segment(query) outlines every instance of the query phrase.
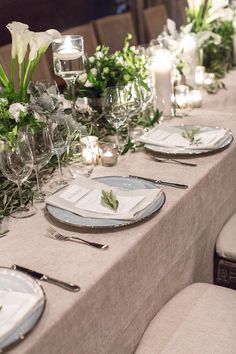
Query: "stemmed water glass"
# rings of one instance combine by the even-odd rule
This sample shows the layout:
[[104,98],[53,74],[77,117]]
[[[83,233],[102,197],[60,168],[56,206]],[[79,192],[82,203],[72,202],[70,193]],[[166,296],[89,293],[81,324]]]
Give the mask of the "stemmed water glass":
[[16,210],[11,213],[11,216],[17,218],[25,218],[34,215],[36,212],[36,208],[31,205],[25,205],[23,202],[22,191],[21,186],[28,178],[31,174],[34,166],[32,152],[29,143],[28,138],[26,133],[19,133],[17,140],[13,145],[8,142],[2,142],[1,147],[0,160],[0,164],[3,175],[9,180],[17,184],[19,195],[20,206]]
[[59,175],[59,180],[56,181],[50,184],[50,188],[65,186],[63,185],[67,185],[67,182],[63,178],[61,163],[60,159],[62,154],[67,151],[68,147],[70,143],[70,130],[64,113],[60,112],[59,112],[55,114],[53,114],[50,118],[50,122],[49,126],[51,139],[52,143],[52,153],[56,155],[58,163]]
[[129,95],[127,93],[127,89],[124,87],[115,86],[117,87],[108,87],[105,92],[104,96],[103,105],[103,110],[105,117],[110,124],[115,128],[116,132],[116,144],[119,150],[120,149],[119,128],[124,125],[128,118],[133,114],[132,105]]
[[82,36],[74,35],[66,35],[57,40],[53,41],[52,45],[53,59],[54,71],[56,75],[63,78],[66,83],[69,93],[71,91],[73,103],[74,101],[74,85],[76,77],[84,71],[84,65],[83,61],[84,53],[84,44]]
[[35,173],[37,185],[37,191],[34,195],[34,200],[40,202],[45,200],[46,194],[42,191],[41,186],[39,172],[50,160],[52,156],[52,149],[53,147],[49,129],[48,126],[40,126],[33,129],[27,128],[27,132],[32,152],[33,158],[33,166]]

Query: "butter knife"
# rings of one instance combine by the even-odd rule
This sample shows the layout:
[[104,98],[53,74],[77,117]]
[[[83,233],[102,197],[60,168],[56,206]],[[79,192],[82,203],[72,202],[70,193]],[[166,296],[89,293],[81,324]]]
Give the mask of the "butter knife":
[[182,184],[177,183],[168,181],[161,180],[157,180],[149,178],[138,176],[130,175],[128,176],[133,178],[146,180],[156,184],[165,185],[171,187],[182,189],[187,189],[188,187],[188,185]]
[[80,290],[80,287],[77,285],[70,283],[65,282],[51,277],[45,274],[20,266],[16,264],[15,264],[11,266],[13,269],[21,271],[39,280],[48,282],[49,283],[59,286],[65,289],[70,291],[77,292]]

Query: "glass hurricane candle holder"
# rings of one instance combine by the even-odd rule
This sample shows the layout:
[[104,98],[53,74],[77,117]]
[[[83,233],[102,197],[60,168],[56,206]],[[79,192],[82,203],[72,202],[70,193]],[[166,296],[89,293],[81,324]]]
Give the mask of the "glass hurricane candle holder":
[[81,148],[81,152],[84,163],[89,165],[92,163],[97,164],[98,162],[99,155],[98,138],[95,136],[87,136],[80,139]]
[[215,74],[213,73],[206,73],[205,75],[204,82],[204,86],[207,88],[209,88],[215,84]]
[[107,167],[111,167],[115,165],[116,165],[117,162],[118,150],[116,145],[111,143],[103,143],[101,144],[100,145],[100,153],[102,164],[103,166]]
[[195,83],[197,87],[202,87],[204,85],[205,75],[205,67],[203,66],[197,66],[195,70]]
[[202,94],[200,90],[192,90],[191,92],[190,90],[189,97],[189,106],[192,108],[200,108],[202,105]]
[[175,87],[175,102],[177,106],[177,108],[181,109],[185,109],[188,108],[189,94],[189,87],[185,85],[179,85]]

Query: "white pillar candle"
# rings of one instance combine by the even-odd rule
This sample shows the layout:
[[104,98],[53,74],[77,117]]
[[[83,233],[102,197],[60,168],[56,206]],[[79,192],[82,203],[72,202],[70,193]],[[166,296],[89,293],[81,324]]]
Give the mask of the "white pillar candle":
[[195,71],[197,63],[197,45],[196,36],[193,34],[187,34],[181,39],[180,44],[180,48],[183,52],[183,60],[186,64],[188,67],[188,72],[186,75],[186,80],[189,85],[194,86],[195,82]]
[[172,115],[172,89],[171,74],[172,68],[171,55],[169,51],[165,49],[157,49],[153,58],[151,58],[150,69],[151,74],[152,78],[153,89],[154,103],[154,108],[158,110],[163,112],[164,118],[170,118]]

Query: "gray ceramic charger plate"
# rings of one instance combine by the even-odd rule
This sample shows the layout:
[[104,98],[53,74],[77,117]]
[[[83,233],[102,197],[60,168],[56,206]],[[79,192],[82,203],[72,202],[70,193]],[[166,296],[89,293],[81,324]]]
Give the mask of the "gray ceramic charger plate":
[[[195,155],[199,156],[211,153],[214,153],[224,148],[230,144],[233,140],[233,136],[230,130],[226,129],[225,129],[227,133],[224,140],[219,143],[219,145],[216,145],[214,149],[203,149],[205,150],[197,149],[187,149],[180,147],[164,147],[159,145],[145,144],[144,146],[147,150],[164,154],[172,155],[176,155],[176,156],[180,155],[184,156],[184,155],[188,156]],[[183,131],[186,129],[200,128],[201,133],[202,132],[222,129],[224,128],[196,125],[187,125],[183,124],[181,125],[173,126]]]
[[[159,210],[161,209],[165,202],[165,193],[162,191],[159,195],[145,210],[140,217],[134,220],[123,220],[91,218],[86,218],[65,210],[54,206],[48,205],[46,207],[49,214],[55,219],[61,223],[77,227],[93,229],[104,229],[117,228],[132,225],[140,222],[145,220],[149,218]],[[129,190],[142,189],[152,189],[154,188],[161,189],[160,187],[153,183],[145,180],[132,178],[133,177],[109,176],[105,177],[94,178],[110,186]]]
[[42,288],[38,282],[29,276],[19,271],[14,270],[9,268],[0,267],[0,290],[5,290],[14,291],[36,295],[38,298],[38,302],[37,306],[31,314],[24,321],[19,323],[6,338],[0,341],[0,352],[2,353],[8,350],[24,339],[27,334],[32,330],[38,322],[42,315],[44,311],[46,300],[45,294]]

